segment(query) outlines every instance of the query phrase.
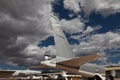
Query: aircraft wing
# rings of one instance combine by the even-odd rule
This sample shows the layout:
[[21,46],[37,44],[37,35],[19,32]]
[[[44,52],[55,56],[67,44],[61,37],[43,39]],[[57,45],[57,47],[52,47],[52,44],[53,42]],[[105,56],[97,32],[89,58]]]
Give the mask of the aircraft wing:
[[75,68],[79,68],[80,66],[81,65],[86,63],[99,57],[99,55],[97,54],[93,54],[85,56],[84,56],[72,59],[64,61],[58,63],[56,64],[62,65],[68,67]]
[[12,77],[12,74],[16,71],[0,71],[0,78],[7,78]]
[[[73,59],[67,60],[60,62],[57,63],[57,64],[68,67],[75,68],[79,68],[81,65],[86,63],[99,57],[99,55],[97,54],[93,54],[85,56],[75,58]],[[30,68],[54,68],[46,65],[40,64],[40,65],[29,67]]]
[[32,66],[28,68],[52,68],[50,66],[42,65],[44,64],[40,64],[36,66]]

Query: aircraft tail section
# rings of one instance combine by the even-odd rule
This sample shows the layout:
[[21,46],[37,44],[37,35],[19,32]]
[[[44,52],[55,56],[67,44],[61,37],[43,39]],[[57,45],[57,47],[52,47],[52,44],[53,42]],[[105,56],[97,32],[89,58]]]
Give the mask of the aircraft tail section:
[[56,54],[61,57],[68,58],[74,58],[75,56],[75,55],[72,50],[63,32],[61,28],[57,17],[52,14],[51,17],[51,22],[53,31],[55,44],[56,48]]
[[[92,66],[88,65],[82,65],[84,64],[99,57],[99,54],[93,54],[80,57],[75,57],[75,55],[72,50],[63,32],[59,23],[59,21],[57,17],[53,15],[51,15],[51,21],[53,32],[55,45],[56,51],[56,55],[57,55],[56,57],[49,60],[42,61],[40,65],[31,67],[34,68],[54,68],[54,69],[66,71],[67,73],[71,73],[80,75],[84,77],[91,78],[95,76],[97,76],[103,80],[101,75],[96,75],[95,73],[95,69],[98,67],[93,67],[93,64]],[[94,70],[94,71],[92,70],[93,68]],[[86,66],[88,67],[85,67]]]

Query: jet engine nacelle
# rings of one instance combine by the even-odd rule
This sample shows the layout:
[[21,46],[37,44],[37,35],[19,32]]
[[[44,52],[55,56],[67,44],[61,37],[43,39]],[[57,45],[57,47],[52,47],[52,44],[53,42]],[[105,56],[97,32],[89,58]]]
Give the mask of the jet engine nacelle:
[[107,79],[100,74],[95,74],[95,76],[90,78],[87,79],[89,80],[105,80]]
[[96,74],[95,76],[96,80],[105,80],[107,79],[100,74]]

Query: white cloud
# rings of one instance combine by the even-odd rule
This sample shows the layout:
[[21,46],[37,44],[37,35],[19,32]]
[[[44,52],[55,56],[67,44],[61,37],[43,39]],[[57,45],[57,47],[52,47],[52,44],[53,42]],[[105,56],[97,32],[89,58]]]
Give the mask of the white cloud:
[[75,12],[79,12],[80,10],[79,6],[79,2],[78,1],[80,0],[64,0],[64,6],[65,8],[73,10]]
[[62,27],[66,32],[73,33],[82,32],[84,29],[84,23],[82,23],[78,18],[74,18],[76,19],[68,20],[62,19],[60,22]]
[[[114,13],[120,12],[120,8],[119,3],[120,5],[120,0],[64,0],[65,9],[66,8],[70,9],[76,12],[82,11],[81,10],[79,6],[80,3],[82,7],[82,8],[84,11],[86,15],[88,15],[93,12],[100,12],[103,16],[107,16],[111,14],[116,14]],[[74,3],[71,5],[69,5],[69,3]]]
[[[45,51],[41,50],[40,49],[38,46],[34,45],[30,44],[32,45],[28,45],[25,49],[23,53],[27,53],[24,55],[38,55],[39,56],[43,54],[44,52]],[[43,52],[42,53],[42,51],[43,51]]]
[[111,48],[120,48],[120,36],[119,36],[117,37],[116,37],[109,41],[108,46]]
[[86,30],[82,32],[85,34],[88,34],[97,30],[98,30],[102,28],[102,26],[98,26],[94,27],[88,26]]
[[50,45],[51,46],[45,47],[41,47],[41,48],[35,45],[31,44],[32,45],[28,45],[23,51],[23,53],[27,53],[23,55],[27,55],[30,56],[28,55],[35,56],[45,55],[45,53],[54,54],[55,54],[56,50],[55,52],[55,47]]
[[116,50],[120,48],[120,43],[119,45],[120,41],[120,34],[119,33],[109,32],[105,32],[107,33],[98,34],[94,34],[86,36],[86,40],[85,38],[81,38],[80,40],[80,44],[78,45],[73,45],[73,49],[74,51],[78,56],[86,54],[100,53],[101,57],[100,57],[99,61],[103,61],[101,60],[107,61],[109,59],[110,55],[106,55],[110,53],[106,53],[105,50],[108,49],[112,49]]
[[95,34],[93,33],[102,28],[102,26],[97,26],[91,27],[93,26],[87,26],[85,30],[83,27],[83,31],[80,31],[82,32],[78,35],[74,35],[70,36],[71,38],[76,39],[80,41],[82,40],[82,41],[88,38],[89,40],[89,37],[93,34]]
[[25,58],[25,64],[26,62],[28,66],[30,62],[31,63],[32,61],[32,64],[37,64],[41,62],[43,59],[44,61],[44,55],[47,54],[55,55],[56,53],[55,47],[50,45],[51,46],[45,47],[41,47],[41,48],[35,45],[32,44],[28,45],[22,52],[21,50],[21,54],[27,56],[26,60]]
[[83,33],[87,34],[95,30],[90,26],[87,27],[87,28]]

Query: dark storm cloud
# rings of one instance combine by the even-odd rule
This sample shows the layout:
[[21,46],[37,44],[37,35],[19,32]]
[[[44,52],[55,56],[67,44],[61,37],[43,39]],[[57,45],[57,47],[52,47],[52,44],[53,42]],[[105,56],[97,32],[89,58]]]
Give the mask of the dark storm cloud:
[[[48,24],[49,26],[49,14],[51,11],[51,1],[53,0],[0,0],[0,62],[5,62],[11,64],[15,64],[22,65],[26,63],[27,66],[30,62],[31,64],[30,60],[34,60],[33,63],[38,61],[37,55],[41,54],[40,53],[32,56],[25,55],[24,50],[27,47],[32,44],[39,43],[40,40],[44,38],[48,35],[50,34],[50,30]],[[36,45],[37,47],[37,44]]]
[[39,7],[39,6],[43,7],[40,5],[38,5],[44,1],[40,0],[28,0],[30,1],[26,0],[1,0],[0,3],[0,11],[7,13],[8,13],[14,17],[17,18],[21,19],[22,18],[27,15],[36,16],[36,10],[41,7]]

